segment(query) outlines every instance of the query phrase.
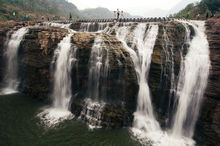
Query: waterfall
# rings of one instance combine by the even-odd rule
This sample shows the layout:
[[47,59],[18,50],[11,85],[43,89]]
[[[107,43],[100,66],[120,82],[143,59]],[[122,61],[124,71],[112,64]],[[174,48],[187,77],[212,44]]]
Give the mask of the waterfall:
[[[125,27],[119,28],[118,33],[117,31],[117,36],[122,42],[129,52],[133,60],[137,76],[139,85],[138,99],[137,104],[137,109],[135,113],[134,114],[134,118],[132,131],[136,137],[137,136],[141,133],[140,132],[146,133],[160,130],[160,127],[154,116],[153,111],[150,94],[150,90],[147,82],[148,74],[150,67],[151,61],[151,57],[157,36],[158,32],[158,25],[150,25],[146,33],[147,26],[146,28],[146,24],[138,24],[138,25],[134,31],[133,42],[132,46],[133,48],[128,47],[126,43],[126,35],[128,34],[129,30]],[[137,51],[134,51],[135,46],[137,49]]]
[[65,24],[61,23],[47,22],[43,22],[43,25],[54,27],[66,28],[67,29],[70,27],[71,23]]
[[[139,85],[139,89],[137,106],[137,110],[134,114],[134,122],[131,131],[136,138],[140,140],[141,143],[147,145],[174,146],[179,145],[184,146],[188,145],[191,146],[196,144],[192,139],[195,125],[197,119],[202,98],[207,82],[209,71],[209,65],[210,67],[208,44],[205,34],[204,22],[192,22],[182,22],[186,30],[185,41],[185,45],[189,46],[187,55],[185,57],[181,56],[182,62],[177,85],[175,84],[174,61],[172,47],[173,46],[169,39],[165,28],[163,28],[163,38],[164,42],[162,43],[166,62],[169,62],[168,66],[164,66],[169,68],[171,72],[171,83],[170,96],[175,96],[177,110],[174,116],[172,129],[166,131],[162,131],[158,123],[154,117],[149,88],[147,81],[148,74],[151,61],[151,56],[158,32],[158,26],[154,24],[149,25],[149,28],[146,33],[146,24],[138,24],[134,31],[130,33],[131,27],[120,27],[117,31],[117,36],[124,46],[129,52],[134,63]],[[195,37],[190,41],[190,31],[187,25],[192,25],[195,30]],[[130,40],[133,40],[132,45],[128,45],[128,40],[130,44]],[[166,49],[170,48],[170,50]]]
[[91,50],[91,53],[89,61],[89,74],[88,91],[88,96],[91,98],[99,98],[99,83],[101,70],[102,64],[103,51],[102,46],[102,38],[101,36],[97,36],[95,40],[93,46]]
[[54,57],[52,63],[52,64],[55,63],[54,82],[53,91],[51,96],[52,102],[52,107],[47,108],[41,113],[37,115],[43,120],[44,124],[45,123],[49,126],[53,126],[64,120],[70,119],[74,118],[71,112],[69,111],[71,98],[72,97],[71,82],[71,72],[72,66],[77,60],[75,55],[77,47],[72,47],[71,41],[72,33],[71,33],[65,37],[58,45],[57,49],[55,50]]
[[83,107],[82,111],[81,111],[79,119],[81,119],[87,123],[88,124],[88,128],[92,130],[95,128],[102,128],[101,124],[102,120],[101,117],[102,119],[102,112],[105,106],[105,102],[95,101],[90,98],[86,98],[88,99],[85,99],[85,105]]
[[[104,98],[105,94],[106,96],[105,90],[102,90],[102,85],[106,84],[108,75],[109,65],[108,51],[104,48],[106,47],[101,35],[98,35],[95,40],[92,48],[91,51],[89,62],[89,77],[88,84],[87,97],[85,100],[85,104],[82,111],[81,111],[79,119],[86,121],[90,129],[97,128],[101,128],[101,115],[103,110],[105,106],[105,102],[104,101],[100,101],[100,97]],[[102,80],[100,80],[101,78],[102,76]],[[105,54],[106,51],[106,56]]]
[[196,21],[191,22],[181,22],[185,25],[187,24],[193,26],[195,31],[195,35],[193,39],[189,43],[188,52],[184,59],[183,66],[180,72],[183,72],[179,78],[176,98],[178,101],[177,110],[174,118],[172,131],[172,135],[181,137],[183,135],[190,138],[193,137],[195,124],[197,120],[202,99],[207,83],[209,72],[210,65],[209,52],[209,47],[205,32],[204,22]]
[[5,76],[3,82],[4,87],[0,93],[1,94],[9,94],[17,92],[17,87],[18,89],[19,82],[17,74],[18,70],[18,50],[21,42],[24,36],[28,31],[28,29],[24,27],[22,28],[21,28],[12,34],[11,39],[7,41],[6,46],[5,56],[6,60],[6,69]]
[[142,129],[147,132],[159,130],[159,125],[157,121],[155,119],[153,113],[153,109],[151,101],[150,92],[150,90],[147,82],[148,74],[150,67],[151,60],[151,56],[153,52],[153,48],[157,37],[158,31],[158,26],[156,25],[151,25],[149,29],[145,35],[146,25],[147,24],[141,24],[139,25],[138,25],[134,32],[135,34],[134,39],[134,43],[137,47],[138,55],[137,53],[138,59],[139,60],[134,60],[135,68],[137,73],[139,84],[138,101],[137,106],[137,110],[134,114],[134,122],[133,127],[138,129]]
[[58,45],[58,47],[55,54],[59,54],[58,55],[56,59],[56,64],[54,76],[54,84],[52,96],[53,103],[53,107],[62,109],[67,110],[69,109],[69,105],[71,98],[72,94],[71,89],[71,71],[72,67],[71,48],[71,40],[72,34],[70,34],[64,38]]
[[109,23],[81,23],[79,31],[82,32],[101,32],[108,28],[109,27]]

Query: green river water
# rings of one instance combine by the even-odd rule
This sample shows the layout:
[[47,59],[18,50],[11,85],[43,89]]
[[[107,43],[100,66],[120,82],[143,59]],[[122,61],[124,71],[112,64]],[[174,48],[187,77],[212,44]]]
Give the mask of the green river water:
[[15,94],[11,95],[0,95],[0,146],[85,146],[120,146],[127,146],[140,145],[132,139],[128,129],[124,128],[118,129],[97,129],[92,131],[88,130],[87,126],[78,120],[74,120],[66,121],[62,123],[58,126],[54,128],[47,128],[41,124],[40,119],[36,116],[40,111],[40,109],[46,105],[42,103],[43,102],[26,96],[21,94]]

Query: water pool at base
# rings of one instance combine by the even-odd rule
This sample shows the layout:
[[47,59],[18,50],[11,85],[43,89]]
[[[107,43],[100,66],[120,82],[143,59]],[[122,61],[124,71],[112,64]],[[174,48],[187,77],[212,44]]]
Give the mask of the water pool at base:
[[88,146],[86,145],[97,146],[101,145],[104,146],[128,146],[139,145],[139,143],[135,141],[131,138],[131,134],[129,133],[128,129],[124,128],[118,129],[97,129],[92,131],[88,130],[87,126],[81,122],[77,120],[66,121],[54,128],[47,128],[41,124],[40,119],[36,115],[40,112],[40,108],[46,105],[39,100],[20,94],[13,94],[11,95],[1,95],[0,98],[0,145],[3,146],[54,146]]

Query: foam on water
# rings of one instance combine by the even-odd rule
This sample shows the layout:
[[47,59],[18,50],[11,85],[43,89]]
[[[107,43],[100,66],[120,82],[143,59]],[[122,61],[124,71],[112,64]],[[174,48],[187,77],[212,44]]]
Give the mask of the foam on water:
[[66,120],[70,120],[74,118],[74,116],[70,111],[63,109],[56,108],[52,107],[45,107],[47,108],[43,108],[41,114],[40,112],[37,116],[41,119],[43,124],[47,125],[49,127],[53,127]]

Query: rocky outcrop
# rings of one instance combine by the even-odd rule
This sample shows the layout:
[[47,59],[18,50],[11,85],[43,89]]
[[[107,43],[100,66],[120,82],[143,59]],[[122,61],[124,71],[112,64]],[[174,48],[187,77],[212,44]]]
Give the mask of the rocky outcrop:
[[[133,63],[129,54],[119,41],[115,38],[114,33],[111,35],[96,33],[75,33],[72,37],[72,48],[77,48],[76,55],[77,61],[72,70],[72,94],[73,96],[71,110],[78,118],[85,106],[85,100],[87,97],[89,70],[89,61],[92,46],[97,35],[101,35],[102,39],[105,44],[105,47],[102,64],[109,56],[109,68],[107,82],[102,81],[106,78],[101,74],[100,79],[102,83],[99,91],[104,90],[106,94],[102,94],[97,101],[105,102],[105,106],[101,112],[101,126],[106,127],[116,127],[131,126],[133,119],[133,113],[136,109],[136,105],[138,89],[138,85]],[[157,119],[162,126],[169,126],[169,122],[165,119],[170,119],[169,114],[168,105],[172,107],[173,95],[170,96],[172,64],[172,58],[173,56],[174,76],[175,81],[177,81],[181,62],[180,51],[185,55],[184,44],[185,29],[182,24],[175,22],[168,23],[158,23],[159,27],[159,32],[152,56],[152,61],[149,76],[149,85],[151,90],[153,106]],[[69,33],[65,29],[49,27],[31,27],[21,44],[19,51],[19,75],[21,79],[21,84],[19,88],[22,92],[41,99],[48,99],[51,87],[49,86],[53,84],[53,73],[50,75],[50,65],[54,52],[59,42]],[[220,84],[219,80],[220,70],[220,66],[219,62],[220,54],[220,40],[219,36],[220,32],[220,20],[216,19],[210,19],[206,22],[208,39],[210,47],[210,57],[212,66],[210,71],[210,75],[200,116],[197,123],[194,138],[198,143],[198,145],[218,145],[220,137],[219,117],[220,109],[219,90]],[[2,58],[4,43],[6,39],[6,32],[15,26],[0,30],[0,59]],[[164,42],[164,29],[168,37],[167,46]],[[2,73],[2,61],[0,60],[0,80]],[[79,30],[79,24],[72,26]],[[91,108],[91,112],[95,113]],[[193,36],[193,29],[191,28]]]
[[195,139],[197,140],[198,144],[198,145],[207,146],[207,145],[211,146],[215,146],[219,145],[220,141],[220,17],[216,17],[206,21],[206,32],[209,44],[210,50],[210,55],[211,65],[209,78],[207,87],[199,119],[198,120],[195,135]]
[[[101,34],[105,47],[104,59],[105,61],[108,53],[109,61],[109,67],[108,74],[106,82],[100,83],[101,88],[100,91],[104,90],[104,94],[101,92],[99,100],[107,103],[102,111],[101,121],[102,121],[101,125],[105,127],[119,127],[131,125],[133,118],[133,113],[136,108],[136,100],[138,89],[138,85],[133,63],[129,54],[122,45],[120,41],[117,40],[115,36],[105,34]],[[85,91],[88,89],[88,77],[89,69],[88,64],[91,50],[95,37],[97,37],[97,34],[87,33],[78,33],[73,36],[73,43],[77,46],[78,50],[77,52],[78,64],[76,71],[76,80],[73,80],[73,90],[78,91],[78,96],[77,94],[76,100],[73,100],[72,110],[75,114],[75,115],[79,116],[83,106],[85,104],[83,99],[87,96]],[[100,81],[104,80],[104,78],[101,74]]]
[[[181,60],[180,54],[182,47],[184,43],[185,31],[185,29],[182,24],[175,22],[170,22],[172,23],[159,24],[159,31],[157,40],[154,49],[152,56],[151,69],[150,67],[149,78],[149,86],[151,90],[152,96],[152,101],[154,105],[154,109],[158,115],[157,114],[157,118],[163,127],[165,124],[168,124],[164,122],[169,118],[168,112],[169,108],[170,100],[169,98],[173,98],[173,97],[170,93],[172,73],[172,68],[173,66],[174,79],[176,81],[179,73]],[[173,84],[175,84],[176,83],[172,80]],[[165,38],[166,36],[167,34],[167,38]]]
[[21,43],[19,53],[19,75],[21,83],[19,88],[22,92],[41,99],[44,99],[48,97],[49,89],[50,82],[53,80],[50,75],[50,63],[51,63],[54,52],[54,51],[57,47],[58,43],[67,35],[67,31],[68,30],[59,28],[41,27],[31,27]]
[[[133,113],[136,108],[136,100],[138,88],[136,75],[132,61],[129,54],[115,36],[111,36],[106,34],[84,33],[75,33],[72,38],[72,49],[77,48],[76,55],[77,60],[76,65],[72,69],[72,91],[73,96],[71,110],[76,116],[80,116],[81,111],[85,104],[85,100],[87,97],[88,84],[89,68],[89,60],[92,46],[97,35],[101,35],[105,46],[104,58],[103,61],[105,61],[108,53],[109,65],[108,75],[106,81],[107,82],[100,83],[100,91],[105,90],[104,94],[101,94],[98,100],[106,103],[105,107],[102,111],[101,124],[104,127],[119,127],[131,125],[133,118]],[[20,90],[24,93],[41,99],[48,99],[50,91],[50,85],[53,85],[53,73],[50,75],[50,66],[54,52],[54,50],[59,42],[67,35],[67,30],[59,28],[47,27],[32,27],[26,35],[24,39],[21,43],[19,54],[19,75],[21,78]],[[101,73],[100,81],[105,80]]]

